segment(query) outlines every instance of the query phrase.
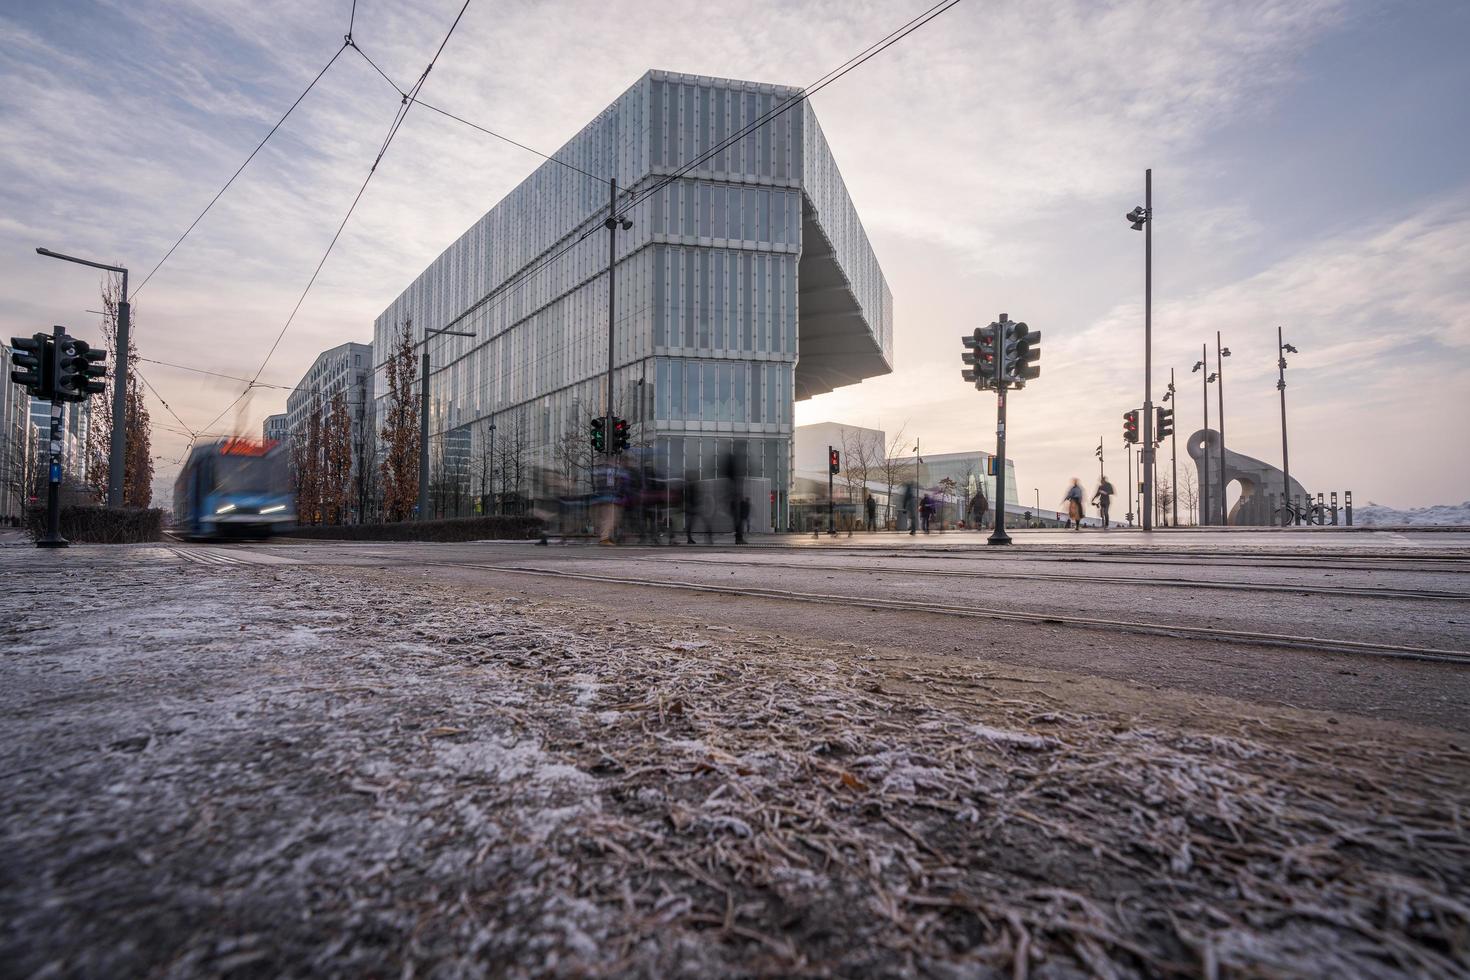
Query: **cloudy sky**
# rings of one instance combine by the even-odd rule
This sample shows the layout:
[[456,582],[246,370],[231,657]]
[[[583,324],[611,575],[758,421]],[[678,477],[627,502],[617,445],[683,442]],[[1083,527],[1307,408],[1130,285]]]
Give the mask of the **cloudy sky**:
[[[1231,448],[1276,463],[1281,447],[1275,376],[1276,326],[1301,350],[1288,368],[1292,472],[1311,489],[1353,489],[1357,498],[1403,507],[1470,499],[1470,65],[1470,5],[1460,1],[966,2],[817,95],[813,102],[896,297],[896,372],[800,405],[799,422],[837,420],[909,432],[934,452],[993,447],[994,403],[959,380],[959,336],[1003,311],[1043,331],[1043,378],[1011,401],[1010,447],[1025,499],[1057,500],[1070,476],[1096,474],[1092,451],[1102,437],[1115,480],[1122,480],[1121,413],[1143,400],[1143,240],[1121,217],[1143,198],[1143,169],[1155,169],[1155,397],[1176,368],[1182,434],[1200,426],[1201,378],[1188,370],[1219,330],[1226,345],[1226,435]],[[95,274],[33,254],[37,244],[131,267],[141,356],[249,378],[259,368],[362,181],[400,103],[396,92],[356,53],[346,52],[182,246],[140,292],[137,285],[343,41],[352,0],[151,0],[115,3],[5,1],[0,6],[0,321],[7,336],[63,322],[85,339],[97,331]],[[650,67],[805,85],[926,7],[928,2],[473,2],[422,91],[424,99],[537,148],[551,152]],[[539,158],[417,107],[404,124],[309,297],[259,377],[289,387],[321,350],[348,340],[370,341],[372,320],[434,256],[535,167]],[[359,45],[393,80],[410,85],[452,21],[462,0],[358,0],[353,33]],[[184,445],[236,397],[240,384],[147,363],[161,494]],[[284,406],[285,390],[259,389],[215,425],[249,429]]]

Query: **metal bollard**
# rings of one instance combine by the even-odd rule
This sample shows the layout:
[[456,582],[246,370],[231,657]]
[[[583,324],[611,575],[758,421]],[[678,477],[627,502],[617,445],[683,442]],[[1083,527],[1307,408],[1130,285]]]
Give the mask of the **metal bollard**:
[[1330,502],[1331,526],[1338,526],[1338,494],[1335,490],[1330,493]]
[[1352,490],[1344,490],[1345,526],[1353,527],[1352,496]]

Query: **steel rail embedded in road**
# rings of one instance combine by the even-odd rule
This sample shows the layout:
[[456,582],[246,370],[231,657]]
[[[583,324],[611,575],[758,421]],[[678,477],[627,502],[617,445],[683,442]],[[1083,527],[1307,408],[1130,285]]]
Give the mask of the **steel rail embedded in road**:
[[[1118,576],[1026,573],[1018,572],[944,569],[941,573],[948,577],[987,579],[1002,579],[1099,584],[1115,586],[1138,586],[1315,594],[1348,598],[1421,599],[1431,601],[1449,601],[1470,602],[1470,593],[1404,589],[1194,580]],[[873,574],[911,574],[932,569],[894,568],[859,568],[853,566],[787,562],[734,561],[711,558],[638,555],[620,556],[621,560],[673,563],[683,562],[716,566],[731,566],[848,572],[861,571]]]
[[918,612],[942,615],[1057,625],[1233,643],[1271,646],[1316,651],[1432,661],[1470,666],[1470,652],[1327,638],[1096,618],[979,607],[961,607],[911,600],[854,597],[845,595],[724,586],[704,583],[641,579],[526,566],[426,560],[414,558],[403,563],[436,567],[458,567],[647,588],[658,588],[807,603]]

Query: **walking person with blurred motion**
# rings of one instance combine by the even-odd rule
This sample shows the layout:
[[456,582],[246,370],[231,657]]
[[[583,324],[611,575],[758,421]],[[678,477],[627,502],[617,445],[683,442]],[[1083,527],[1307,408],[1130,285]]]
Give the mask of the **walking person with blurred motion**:
[[1101,518],[1103,530],[1107,530],[1110,526],[1109,509],[1111,497],[1115,491],[1113,486],[1103,474],[1092,499],[1098,506]]
[[1084,492],[1079,479],[1073,478],[1070,486],[1066,492],[1062,502],[1068,515],[1068,524],[1080,532],[1083,510]]

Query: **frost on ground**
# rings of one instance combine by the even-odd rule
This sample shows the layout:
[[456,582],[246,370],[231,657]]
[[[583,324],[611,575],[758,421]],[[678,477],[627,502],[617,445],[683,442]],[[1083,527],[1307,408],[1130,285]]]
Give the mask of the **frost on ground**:
[[[1449,741],[1278,717],[1179,726],[1081,709],[1007,667],[903,660],[854,648],[815,649],[775,636],[614,622],[592,607],[511,599],[376,571],[133,563],[102,571],[11,555],[0,566],[9,607],[0,666],[0,962],[11,975],[70,976],[877,975],[1062,977],[1157,975],[1445,976],[1470,971],[1470,765]],[[49,626],[33,597],[47,590],[71,617]]]

